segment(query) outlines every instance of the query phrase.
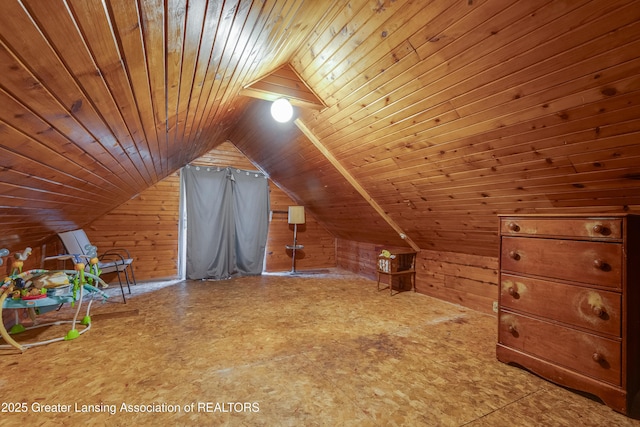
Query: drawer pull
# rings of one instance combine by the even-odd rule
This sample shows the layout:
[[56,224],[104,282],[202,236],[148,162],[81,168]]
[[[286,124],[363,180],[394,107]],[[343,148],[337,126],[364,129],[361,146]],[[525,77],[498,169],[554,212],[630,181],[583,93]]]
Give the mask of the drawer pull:
[[602,260],[598,259],[597,259],[595,260],[594,260],[593,264],[595,268],[604,271],[610,271],[611,268],[610,268],[609,264]]
[[509,333],[514,334],[518,331],[517,330],[515,326],[516,325],[509,325],[508,329]]
[[515,232],[516,232],[520,231],[520,226],[516,223],[509,223],[508,227],[510,231]]
[[593,226],[593,231],[597,234],[606,235],[610,234],[610,230],[607,227],[600,224],[597,224]]
[[593,313],[598,317],[603,317],[605,313],[605,311],[602,307],[598,306],[593,306],[592,309]]
[[517,261],[518,260],[522,259],[521,258],[520,254],[514,250],[513,250],[509,252],[509,257]]
[[592,355],[592,360],[595,362],[600,363],[604,361],[606,359],[600,353],[596,352],[595,351]]
[[508,290],[509,296],[510,294],[513,298],[514,297],[518,295],[518,293],[515,288],[511,287],[509,287]]

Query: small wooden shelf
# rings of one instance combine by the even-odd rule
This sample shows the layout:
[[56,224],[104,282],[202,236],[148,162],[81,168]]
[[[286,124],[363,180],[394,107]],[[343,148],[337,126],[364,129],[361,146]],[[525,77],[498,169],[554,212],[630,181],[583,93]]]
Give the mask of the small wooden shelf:
[[413,290],[415,293],[415,266],[416,252],[412,251],[390,251],[390,256],[379,255],[377,262],[377,290],[387,289],[387,287],[380,289],[381,276],[389,277],[388,282],[388,287],[390,291],[390,295],[393,295],[394,282],[394,278],[398,276],[398,292],[402,291],[400,285],[404,284],[404,278],[408,277]]

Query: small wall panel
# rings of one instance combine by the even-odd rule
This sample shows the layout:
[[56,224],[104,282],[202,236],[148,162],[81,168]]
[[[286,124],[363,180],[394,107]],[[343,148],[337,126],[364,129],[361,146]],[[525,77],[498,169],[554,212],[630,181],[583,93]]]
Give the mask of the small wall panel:
[[371,279],[375,281],[376,275],[376,260],[378,253],[375,244],[358,242],[342,239],[338,239],[336,245],[337,267],[345,269]]
[[145,280],[177,277],[178,257],[179,191],[179,174],[175,173],[146,190],[137,197],[129,201],[90,224],[84,229],[92,243],[97,246],[100,253],[113,248],[127,248],[134,259],[136,280]]
[[[288,206],[297,204],[279,188],[270,183],[271,193],[271,220],[269,226],[269,231],[265,264],[265,270],[271,272],[292,270],[292,256],[291,251],[286,249],[286,245],[293,245],[293,225],[288,224]],[[298,244],[303,245],[304,249],[296,252],[296,270],[305,270],[323,268],[332,268],[336,266],[335,247],[335,238],[311,216],[307,208],[305,212],[305,219],[306,223],[298,226],[297,237]]]
[[497,277],[498,261],[497,257],[481,256],[457,253],[423,250],[418,254],[417,261],[416,287],[417,291],[434,297],[487,313],[492,313],[492,304],[498,297]]
[[[498,295],[497,280],[498,257],[489,257],[448,252],[421,250],[418,254],[416,260],[416,291],[431,296],[483,312],[492,313],[493,301],[497,301]],[[382,249],[394,249],[385,246],[338,239],[336,247],[337,266],[367,277],[376,280],[376,258]]]
[[346,269],[373,280],[377,280],[377,276],[376,272],[377,268],[378,257],[382,250],[399,251],[410,249],[411,248],[390,245],[366,243],[342,239],[337,239],[336,250],[338,260],[337,267]]

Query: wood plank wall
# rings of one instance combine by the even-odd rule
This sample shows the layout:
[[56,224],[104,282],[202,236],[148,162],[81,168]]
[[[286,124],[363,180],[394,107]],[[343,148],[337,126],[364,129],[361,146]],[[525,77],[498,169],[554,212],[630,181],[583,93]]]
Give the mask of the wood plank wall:
[[486,313],[493,313],[492,308],[493,302],[498,300],[498,257],[492,257],[426,250],[422,250],[417,256],[416,291],[422,293]]
[[178,273],[178,246],[180,183],[179,173],[175,172],[119,207],[85,227],[85,231],[92,243],[98,247],[99,253],[114,248],[127,248],[135,259],[134,270],[137,280],[176,278]]
[[[293,244],[293,225],[288,224],[288,206],[297,204],[281,190],[270,182],[271,191],[270,196],[272,215],[269,230],[265,267],[266,271],[273,272],[290,270],[292,266],[291,251],[287,251],[285,246]],[[296,270],[304,270],[328,268],[336,267],[335,244],[335,238],[330,234],[313,218],[308,209],[305,209],[305,219],[306,223],[298,226],[297,243],[303,245],[304,249],[296,253]]]
[[[126,248],[134,259],[133,267],[137,281],[159,279],[176,278],[178,274],[178,254],[179,192],[179,174],[175,172],[169,176],[103,216],[83,227],[89,239],[98,249],[99,254],[113,248]],[[47,242],[46,255],[65,253],[59,238],[55,237]],[[118,278],[113,274],[102,277],[105,281],[112,282]],[[46,263],[45,267],[50,269],[63,267],[56,263]]]
[[[90,240],[98,249],[99,254],[114,248],[126,248],[135,260],[133,265],[136,280],[148,280],[154,278],[174,278],[177,274],[177,254],[179,203],[179,175],[174,173],[98,219],[82,227]],[[64,248],[57,237],[47,240],[45,254],[49,256],[64,253]],[[45,268],[52,269],[64,267],[58,262],[46,262]],[[116,274],[103,276],[104,281],[111,282],[118,279]]]
[[[493,313],[493,301],[497,301],[498,293],[498,258],[427,250],[423,250],[418,253],[416,260],[416,291],[440,299],[465,306],[486,313]],[[382,248],[380,245],[338,239],[336,245],[337,266],[374,280],[376,280],[376,267],[377,257]],[[397,248],[385,247],[390,250]]]
[[336,245],[337,267],[342,268],[376,281],[376,267],[377,257],[380,252],[378,245],[370,243],[365,243],[342,239],[337,239]]
[[[102,217],[83,227],[92,243],[97,246],[100,253],[112,248],[127,247],[135,261],[134,270],[138,281],[170,279],[178,277],[178,242],[180,182],[179,171],[174,173]],[[285,246],[293,241],[293,229],[287,222],[287,206],[297,204],[270,181],[272,219],[269,231],[265,263],[265,270],[271,272],[291,270],[291,254],[286,251]],[[306,224],[298,228],[298,241],[306,247],[296,257],[296,269],[335,268],[335,240],[307,211]],[[248,170],[256,170],[255,166],[230,142],[226,142],[191,163],[196,165],[230,167]],[[47,243],[46,251],[49,256],[63,252],[59,239],[55,238]],[[109,281],[116,280],[114,276],[104,278]],[[57,268],[54,264],[46,268]]]

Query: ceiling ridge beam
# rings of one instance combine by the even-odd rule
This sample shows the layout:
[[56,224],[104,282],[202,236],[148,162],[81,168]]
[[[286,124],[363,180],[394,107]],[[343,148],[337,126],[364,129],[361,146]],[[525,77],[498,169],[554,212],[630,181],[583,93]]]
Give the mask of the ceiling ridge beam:
[[419,252],[420,248],[402,229],[369,194],[353,175],[337,160],[305,124],[298,118],[294,122],[302,132],[316,147],[323,155],[340,173],[351,185],[370,205],[399,235],[402,239],[406,241],[413,250]]

